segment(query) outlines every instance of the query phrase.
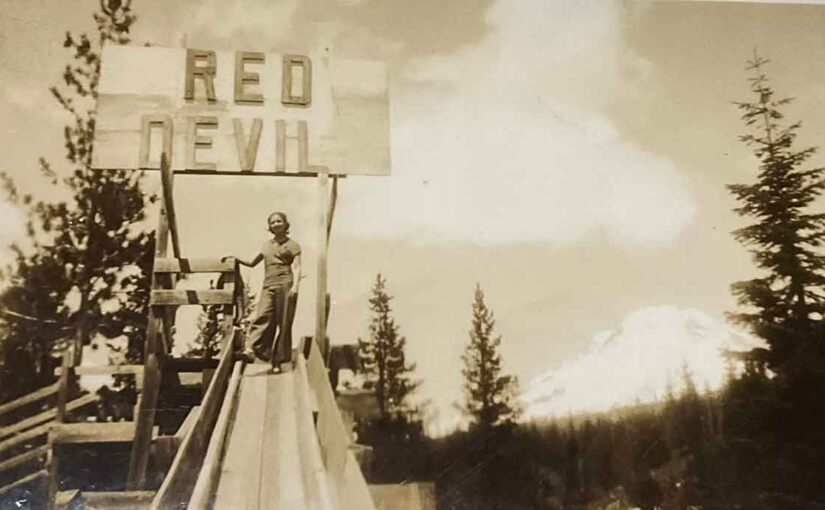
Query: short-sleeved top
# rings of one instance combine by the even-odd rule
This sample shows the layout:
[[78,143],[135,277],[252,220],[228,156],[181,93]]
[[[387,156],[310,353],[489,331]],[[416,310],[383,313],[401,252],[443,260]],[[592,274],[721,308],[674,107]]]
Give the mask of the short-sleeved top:
[[268,288],[293,285],[293,277],[291,265],[295,257],[301,253],[301,249],[298,243],[288,237],[285,241],[279,243],[274,239],[266,241],[261,248],[261,252],[265,266],[265,271],[263,287]]

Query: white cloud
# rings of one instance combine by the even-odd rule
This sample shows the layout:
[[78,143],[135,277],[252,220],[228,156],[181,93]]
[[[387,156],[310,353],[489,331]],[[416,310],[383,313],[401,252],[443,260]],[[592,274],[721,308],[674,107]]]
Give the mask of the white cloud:
[[569,413],[606,411],[615,406],[654,401],[665,396],[669,383],[676,392],[681,388],[683,366],[687,367],[697,388],[718,389],[725,380],[726,362],[721,353],[723,349],[743,350],[758,345],[758,341],[697,310],[665,306],[643,308],[629,315],[618,330],[603,332],[595,335],[588,352],[563,364],[558,370],[550,371],[534,379],[522,395],[529,418],[556,416],[564,416]]
[[691,221],[695,206],[690,190],[673,164],[624,140],[603,111],[614,101],[635,98],[644,85],[645,63],[622,48],[619,4],[591,3],[530,2],[499,0],[487,14],[491,32],[482,43],[445,57],[420,58],[392,89],[392,117],[393,175],[390,179],[354,180],[344,183],[341,228],[359,233],[467,240],[487,244],[529,241],[568,242],[599,232],[618,243],[655,244],[671,241]]

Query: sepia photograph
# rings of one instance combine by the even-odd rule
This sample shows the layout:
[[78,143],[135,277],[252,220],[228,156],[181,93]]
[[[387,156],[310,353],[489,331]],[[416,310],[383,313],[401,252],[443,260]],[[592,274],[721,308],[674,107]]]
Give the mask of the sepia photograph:
[[825,152],[825,1],[577,0],[0,0],[0,510],[825,510]]

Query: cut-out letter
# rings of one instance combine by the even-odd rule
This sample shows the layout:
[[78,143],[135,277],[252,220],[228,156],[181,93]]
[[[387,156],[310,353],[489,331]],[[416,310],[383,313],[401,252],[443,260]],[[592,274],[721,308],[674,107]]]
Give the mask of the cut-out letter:
[[166,115],[141,115],[141,130],[138,169],[160,169],[159,157],[156,163],[149,163],[152,128],[158,128],[162,129],[162,154],[166,154],[167,160],[171,165],[172,150],[173,122],[170,116]]
[[233,118],[233,124],[236,146],[238,154],[241,172],[250,172],[254,171],[255,165],[263,124],[262,119],[256,118],[253,121],[249,137],[247,139],[244,134],[242,121],[238,118]]
[[[301,55],[284,55],[282,63],[282,92],[281,101],[283,105],[308,106],[311,104],[312,87],[312,68],[311,61],[308,57]],[[299,67],[301,74],[301,88],[298,95],[293,95],[294,69]]]
[[187,133],[187,142],[188,148],[186,156],[186,169],[200,171],[217,171],[216,164],[211,162],[198,162],[195,152],[199,149],[207,149],[211,148],[213,144],[213,140],[211,136],[204,136],[200,134],[200,129],[216,129],[218,126],[218,119],[214,116],[197,116],[188,118]]
[[238,51],[235,55],[235,67],[234,90],[235,102],[244,104],[263,104],[264,98],[262,94],[254,92],[248,92],[244,90],[247,84],[260,85],[260,75],[256,72],[245,71],[245,64],[250,63],[263,64],[265,61],[265,54],[258,52],[250,52]]
[[186,58],[186,69],[184,99],[189,100],[194,100],[195,77],[202,79],[206,93],[207,99],[210,103],[216,101],[214,82],[216,71],[216,55],[214,51],[208,50],[203,50],[187,49]]

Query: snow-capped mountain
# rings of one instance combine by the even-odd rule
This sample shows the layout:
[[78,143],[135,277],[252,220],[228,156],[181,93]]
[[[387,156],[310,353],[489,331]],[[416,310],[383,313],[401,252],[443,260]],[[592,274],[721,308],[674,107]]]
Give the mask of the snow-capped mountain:
[[617,330],[598,333],[594,338],[587,352],[564,363],[560,368],[546,372],[532,381],[521,396],[526,411],[525,419],[561,417],[571,414],[606,411],[614,407],[655,401],[665,396],[669,384],[676,392],[681,388],[683,368],[687,368],[700,391],[706,388],[713,389],[720,387],[724,381],[726,372],[726,361],[721,354],[724,349],[743,350],[760,344],[758,340],[700,311],[669,306],[643,308],[628,316]]

